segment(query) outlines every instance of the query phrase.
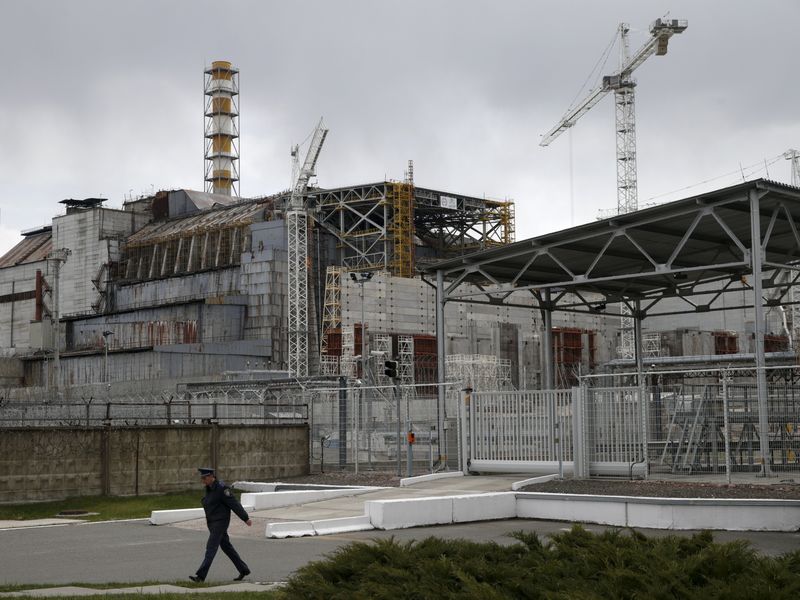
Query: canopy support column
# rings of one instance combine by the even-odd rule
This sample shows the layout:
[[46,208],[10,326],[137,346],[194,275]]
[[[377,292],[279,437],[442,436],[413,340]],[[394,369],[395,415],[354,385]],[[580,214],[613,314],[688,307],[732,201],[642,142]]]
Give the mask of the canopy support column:
[[762,275],[763,255],[759,206],[760,194],[756,189],[749,190],[751,230],[751,253],[753,301],[755,328],[755,351],[759,422],[759,438],[762,463],[762,475],[767,476],[771,475],[769,444],[768,400],[766,381],[764,337],[765,333],[765,319],[763,301]]

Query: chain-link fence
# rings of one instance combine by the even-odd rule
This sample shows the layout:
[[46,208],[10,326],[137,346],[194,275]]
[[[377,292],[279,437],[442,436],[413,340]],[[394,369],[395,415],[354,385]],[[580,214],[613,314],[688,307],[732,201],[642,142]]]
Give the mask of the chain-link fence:
[[253,382],[227,383],[198,386],[179,386],[175,389],[135,394],[106,394],[97,398],[91,390],[67,389],[57,399],[33,397],[29,399],[0,399],[0,427],[48,426],[147,425],[172,424],[276,424],[305,423],[310,413],[298,385],[257,384]]
[[[308,390],[304,392],[310,410],[311,450],[312,461],[321,468],[347,468],[373,470],[395,470],[400,474],[431,472],[443,466],[441,460],[446,461],[448,445],[457,454],[457,441],[455,437],[456,418],[441,414],[437,396],[419,393],[422,388],[430,389],[431,384],[405,385],[359,385],[348,379],[341,387]],[[443,431],[439,431],[439,421],[444,423]],[[450,430],[454,435],[448,438]]]
[[[790,473],[800,472],[800,371],[796,366],[769,367],[764,370],[765,389],[760,395],[756,369],[750,368],[730,368],[677,371],[651,371],[643,375],[641,386],[620,387],[617,401],[605,404],[595,402],[591,425],[601,439],[603,430],[612,427],[623,432],[618,449],[627,460],[646,453],[649,472],[652,476],[699,475],[725,476],[730,480],[739,476]],[[622,377],[629,381],[635,377],[629,374],[583,378],[589,398],[601,397],[604,392],[603,384]]]
[[651,376],[646,393],[648,404],[648,454],[652,472],[726,474],[776,472],[800,472],[800,382],[795,379],[798,374],[794,369],[769,369],[764,394],[759,395],[758,386],[749,370],[729,370],[682,373],[678,382],[668,373]]
[[583,377],[581,386],[568,390],[530,391],[483,391],[465,399],[461,427],[468,439],[469,469],[474,471],[541,472],[571,471],[581,476],[600,475],[670,477],[705,476],[727,480],[800,473],[800,370],[794,367],[766,369],[761,393],[754,369],[710,369],[699,371],[651,372],[641,377],[641,385],[636,385],[636,374]]

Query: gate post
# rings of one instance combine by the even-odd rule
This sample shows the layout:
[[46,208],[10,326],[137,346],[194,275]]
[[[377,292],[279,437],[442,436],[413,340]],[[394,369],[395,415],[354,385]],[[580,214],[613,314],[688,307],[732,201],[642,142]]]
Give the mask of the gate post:
[[462,400],[459,404],[459,461],[459,466],[464,475],[469,475],[469,466],[470,462],[469,451],[469,418],[472,389],[468,387],[462,390],[463,394]]
[[571,396],[572,404],[573,426],[573,478],[589,478],[589,469],[587,453],[587,437],[586,410],[585,412],[587,388],[584,382],[578,387],[573,387]]

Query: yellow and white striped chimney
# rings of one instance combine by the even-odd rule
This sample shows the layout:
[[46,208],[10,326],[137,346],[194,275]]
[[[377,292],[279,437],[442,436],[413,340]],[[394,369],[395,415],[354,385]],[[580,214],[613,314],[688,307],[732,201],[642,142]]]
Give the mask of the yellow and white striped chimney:
[[239,196],[239,112],[238,105],[239,83],[239,72],[229,61],[214,61],[205,72],[205,191],[221,194]]

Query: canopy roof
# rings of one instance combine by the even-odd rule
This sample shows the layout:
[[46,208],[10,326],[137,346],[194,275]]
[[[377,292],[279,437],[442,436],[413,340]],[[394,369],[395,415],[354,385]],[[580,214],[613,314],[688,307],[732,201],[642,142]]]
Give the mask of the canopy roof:
[[[536,237],[505,246],[435,263],[424,269],[429,274],[440,270],[448,282],[445,300],[508,303],[511,291],[527,289],[542,302],[542,290],[549,290],[554,299],[552,308],[598,310],[606,302],[643,300],[642,310],[647,310],[666,297],[690,298],[713,290],[731,291],[750,287],[747,276],[752,273],[755,253],[765,274],[764,288],[788,288],[797,278],[800,255],[800,188],[761,179]],[[712,302],[700,304],[687,301],[679,312],[713,311]],[[767,303],[787,304],[786,292],[778,289]],[[788,266],[795,275],[779,277],[779,271],[785,273]],[[471,283],[479,287],[464,287],[461,283]]]

